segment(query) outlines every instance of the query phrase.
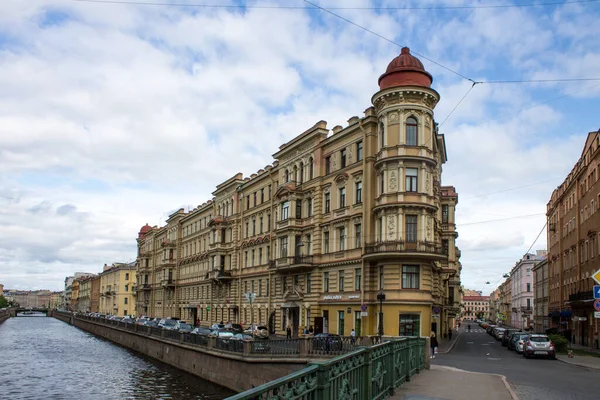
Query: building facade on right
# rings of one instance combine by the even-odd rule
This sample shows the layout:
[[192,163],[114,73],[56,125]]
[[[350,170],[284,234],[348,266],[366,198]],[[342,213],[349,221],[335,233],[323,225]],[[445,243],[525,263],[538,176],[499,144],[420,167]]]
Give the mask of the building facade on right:
[[549,316],[552,326],[565,334],[572,342],[583,345],[598,347],[599,325],[598,319],[594,318],[593,295],[594,280],[590,277],[600,268],[600,212],[598,212],[600,201],[600,136],[600,130],[588,134],[581,156],[562,184],[554,190],[547,205],[547,241],[549,249],[548,259],[549,281]]

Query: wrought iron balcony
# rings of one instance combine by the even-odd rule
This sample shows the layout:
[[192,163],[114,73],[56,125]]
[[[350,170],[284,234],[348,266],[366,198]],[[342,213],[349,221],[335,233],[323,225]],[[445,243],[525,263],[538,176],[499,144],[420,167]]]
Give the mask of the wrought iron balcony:
[[147,283],[146,283],[142,285],[141,290],[149,290],[151,289],[151,285]]
[[303,270],[307,270],[313,267],[313,255],[308,255],[306,256],[296,256],[282,257],[275,260],[269,262],[269,268],[273,269],[277,271],[286,272],[300,272]]
[[593,291],[583,291],[585,292],[580,292],[569,295],[569,302],[576,302],[591,301],[594,299],[594,295]]
[[524,314],[532,314],[533,312],[533,310],[531,306],[521,306],[521,312]]
[[167,278],[169,279],[162,279],[161,282],[161,286],[163,287],[174,288],[175,284],[175,280],[171,278]]
[[219,282],[227,281],[233,279],[231,272],[232,271],[226,271],[223,269],[214,269],[216,270],[209,271],[207,275],[209,279],[214,281]]
[[161,243],[161,247],[168,248],[175,248],[177,244],[176,240],[165,240]]
[[365,252],[363,256],[365,259],[370,258],[385,258],[396,257],[400,255],[415,255],[423,257],[423,256],[439,260],[447,259],[447,255],[444,254],[441,244],[423,241],[412,242],[398,241],[383,241],[381,242],[367,243],[365,247]]

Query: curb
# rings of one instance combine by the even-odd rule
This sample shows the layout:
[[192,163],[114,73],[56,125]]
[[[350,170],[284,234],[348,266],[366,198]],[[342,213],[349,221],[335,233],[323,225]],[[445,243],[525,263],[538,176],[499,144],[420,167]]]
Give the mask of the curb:
[[556,360],[566,364],[575,366],[588,369],[600,370],[600,366],[592,366],[584,365],[573,362],[571,362],[567,360],[561,359],[557,357]]
[[504,375],[492,373],[486,373],[463,370],[458,368],[436,365],[432,365],[432,370],[435,366],[435,369],[447,370],[452,371],[465,373],[496,376],[500,377],[506,389],[510,395],[513,400],[520,400],[519,398]]
[[464,332],[461,332],[457,334],[455,339],[450,345],[448,349],[444,351],[439,351],[438,349],[438,354],[446,354],[450,352],[453,348],[457,342],[459,338],[462,334]]

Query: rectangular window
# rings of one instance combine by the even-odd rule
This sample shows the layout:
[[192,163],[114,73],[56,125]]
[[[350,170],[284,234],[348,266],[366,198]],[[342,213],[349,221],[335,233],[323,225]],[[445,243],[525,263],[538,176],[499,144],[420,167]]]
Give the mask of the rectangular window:
[[261,192],[260,198],[261,204],[264,203],[264,188],[263,189],[262,187]]
[[309,272],[307,275],[306,273],[306,285],[305,292],[308,294],[312,293],[311,292],[311,288],[312,284],[311,275]]
[[338,291],[343,292],[344,290],[344,285],[345,275],[344,271],[339,271],[338,274]]
[[280,253],[282,258],[285,257],[287,257],[287,250],[288,238],[286,237],[282,237],[280,240]]
[[[245,251],[244,258],[244,267],[247,267],[248,265],[248,251]],[[213,256],[213,260],[214,262],[214,258]],[[214,269],[214,264],[213,267]]]
[[125,273],[125,280],[129,280],[129,273]]
[[339,191],[339,206],[340,208],[345,207],[346,203],[346,193],[345,188],[340,188]]
[[443,254],[448,255],[449,251],[449,241],[447,239],[443,239],[442,242],[442,250]]
[[531,299],[529,298],[527,298],[527,309],[529,310],[531,307]]
[[263,252],[263,248],[261,247],[259,248],[258,257],[258,265],[262,265]]
[[356,147],[357,161],[361,161],[363,158],[363,145],[362,141],[358,141],[360,142],[357,142]]
[[254,248],[251,252],[251,266],[254,266],[255,258],[255,252]]
[[290,206],[289,202],[283,202],[281,208],[281,221],[287,220],[289,217],[289,210]]
[[355,271],[355,288],[353,288],[357,291],[359,291],[361,290],[362,278],[362,269],[360,268],[356,268]]
[[259,233],[262,234],[263,232],[263,217],[260,217],[259,222]]
[[302,201],[298,199],[297,201],[296,199],[296,219],[301,219],[302,217]]
[[339,239],[339,251],[341,251],[345,250],[345,227],[342,227],[338,229]]
[[346,166],[346,149],[342,149],[344,150],[341,150],[341,168],[345,168]]
[[[246,222],[245,227],[245,237],[248,238],[249,236],[249,222]],[[214,236],[213,238],[213,244],[214,242]],[[213,232],[214,234],[214,231]]]
[[362,182],[357,182],[355,186],[355,204],[359,204],[362,203]]
[[250,207],[250,198],[248,195],[246,198],[246,209],[248,210]]
[[355,248],[361,248],[362,246],[362,225],[360,224],[355,224]]
[[323,291],[325,292],[329,292],[329,272],[324,272],[323,275]]
[[257,204],[257,192],[254,192],[253,195],[253,205],[256,206]]
[[325,158],[326,175],[331,173],[331,156],[329,156]]
[[384,172],[380,172],[382,173],[379,175],[380,184],[379,182],[380,190],[380,194],[384,194],[385,190],[385,186],[384,177],[385,177]]
[[126,296],[124,299],[124,304],[127,305],[128,303],[128,299]]
[[448,223],[449,219],[449,206],[447,205],[442,205],[442,223]]
[[417,216],[415,215],[406,215],[405,229],[406,233],[405,232],[406,242],[412,243],[416,243],[417,241]]
[[325,193],[324,198],[325,205],[324,207],[324,211],[325,213],[329,213],[330,211],[330,193]]
[[420,316],[412,314],[400,314],[399,329],[399,336],[420,336]]
[[256,221],[254,218],[252,221],[252,235],[255,236],[256,234]]
[[417,191],[418,169],[414,168],[406,168],[406,191],[409,192],[417,192]]
[[527,292],[531,292],[531,283],[527,283],[526,286],[526,290]]
[[323,253],[329,253],[329,232],[327,231],[323,233],[324,250]]
[[411,265],[403,265],[402,270],[402,289],[419,289],[419,285],[420,281],[419,276],[419,266]]
[[312,198],[308,198],[307,201],[307,215],[308,217],[312,216]]
[[258,282],[258,296],[262,296],[262,279],[259,279]]

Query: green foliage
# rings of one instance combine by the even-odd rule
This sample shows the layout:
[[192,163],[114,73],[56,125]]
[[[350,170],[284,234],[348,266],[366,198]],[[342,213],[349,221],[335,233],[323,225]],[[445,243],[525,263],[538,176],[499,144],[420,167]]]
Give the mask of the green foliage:
[[0,308],[5,308],[9,306],[9,304],[5,297],[2,295],[0,295]]
[[567,351],[568,346],[568,342],[566,338],[561,335],[556,334],[552,334],[548,336],[550,337],[549,338],[553,343],[555,347],[555,351],[559,353],[566,353]]

